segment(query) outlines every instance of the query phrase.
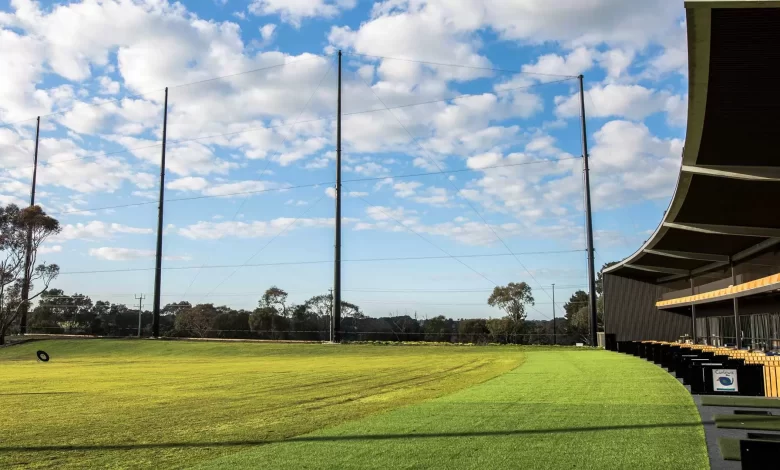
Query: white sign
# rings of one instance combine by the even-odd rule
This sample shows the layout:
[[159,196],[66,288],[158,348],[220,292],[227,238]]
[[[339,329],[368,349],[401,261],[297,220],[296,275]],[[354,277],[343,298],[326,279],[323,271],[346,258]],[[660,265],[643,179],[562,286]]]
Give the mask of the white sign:
[[717,392],[738,392],[737,370],[733,369],[712,369],[713,379],[713,389]]

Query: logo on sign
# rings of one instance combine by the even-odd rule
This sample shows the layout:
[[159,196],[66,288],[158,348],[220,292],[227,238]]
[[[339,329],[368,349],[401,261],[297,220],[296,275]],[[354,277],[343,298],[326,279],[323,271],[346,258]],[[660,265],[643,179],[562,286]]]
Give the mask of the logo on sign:
[[733,369],[713,369],[713,387],[715,392],[738,392],[737,370]]

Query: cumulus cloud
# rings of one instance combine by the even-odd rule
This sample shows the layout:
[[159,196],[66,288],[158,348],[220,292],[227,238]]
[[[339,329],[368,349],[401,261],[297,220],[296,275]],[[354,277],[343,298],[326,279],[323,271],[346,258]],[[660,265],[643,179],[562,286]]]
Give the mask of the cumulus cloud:
[[[622,117],[635,120],[641,120],[653,114],[664,111],[669,107],[669,100],[676,100],[676,106],[680,106],[679,102],[681,98],[664,91],[658,91],[639,85],[630,85],[608,84],[603,86],[598,85],[586,90],[586,114],[590,117]],[[580,116],[580,98],[578,93],[567,97],[556,97],[556,114],[561,117],[569,117]]]
[[595,204],[602,207],[615,207],[643,200],[670,197],[674,188],[680,167],[683,143],[682,139],[665,139],[654,136],[646,125],[625,121],[618,120],[608,122],[594,134],[595,144],[592,148],[592,172],[594,185],[593,198]]
[[576,76],[583,73],[592,67],[594,61],[593,52],[584,47],[579,47],[564,57],[556,54],[550,54],[544,55],[538,58],[535,64],[523,65],[523,72],[549,75],[561,75]]
[[62,246],[60,245],[53,245],[51,246],[42,246],[36,251],[40,254],[44,254],[57,253],[62,252]]
[[255,15],[279,15],[282,20],[299,28],[303,19],[320,17],[331,18],[335,16],[342,10],[354,8],[358,0],[253,0],[249,7],[249,12]]
[[[156,255],[155,251],[151,250],[146,250],[115,247],[102,247],[98,248],[89,249],[89,255],[96,258],[109,261],[127,261],[141,259],[154,258]],[[169,261],[186,261],[192,258],[189,256],[169,256],[167,255],[162,258]]]
[[[267,221],[244,222],[240,221],[222,222],[207,222],[203,221],[178,229],[178,233],[183,236],[195,240],[200,240],[204,239],[211,240],[221,239],[226,237],[249,238],[259,238],[276,235],[282,232],[289,232],[293,230],[304,228],[314,228],[333,227],[336,221],[332,218],[291,218],[283,217]],[[355,219],[345,218],[341,222],[345,224],[352,223]]]
[[136,234],[145,235],[154,233],[153,229],[128,226],[116,223],[108,223],[100,221],[91,221],[87,223],[66,224],[62,227],[62,231],[59,234],[52,236],[52,240],[61,241],[79,239],[93,239],[110,238],[118,234]]

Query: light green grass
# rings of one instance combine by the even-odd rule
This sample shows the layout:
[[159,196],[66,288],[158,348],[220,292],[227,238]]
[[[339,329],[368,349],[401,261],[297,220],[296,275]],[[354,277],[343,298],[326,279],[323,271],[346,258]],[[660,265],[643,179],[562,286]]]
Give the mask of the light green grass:
[[702,405],[710,406],[744,407],[748,408],[752,407],[759,408],[780,408],[780,399],[776,398],[746,397],[716,396],[702,396]]
[[722,415],[714,415],[716,426],[720,428],[741,429],[757,430],[780,431],[780,416],[766,416],[744,415]]
[[550,350],[529,348],[521,367],[482,384],[449,395],[319,431],[308,435],[234,454],[199,465],[198,469],[266,468],[271,469],[348,469],[377,468],[421,469],[576,468],[654,469],[663,468],[705,469],[709,466],[700,418],[690,395],[678,381],[658,367],[638,358],[601,351],[564,349]]
[[[524,357],[519,347],[453,347],[230,343],[134,340],[58,340],[29,343],[0,349],[0,468],[181,468],[230,453],[239,452],[268,441],[287,438],[383,411],[437,397],[477,384],[517,367]],[[43,349],[52,356],[49,363],[36,362],[35,350]]]

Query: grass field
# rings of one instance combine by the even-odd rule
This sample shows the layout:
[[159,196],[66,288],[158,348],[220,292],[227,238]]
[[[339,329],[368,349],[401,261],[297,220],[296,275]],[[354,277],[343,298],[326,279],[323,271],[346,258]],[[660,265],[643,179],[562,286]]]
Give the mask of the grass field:
[[[692,398],[679,383],[661,369],[637,358],[600,351],[505,347],[318,345],[82,340],[29,343],[0,350],[0,467],[38,468],[509,468],[708,468],[703,433]],[[53,357],[49,363],[35,362],[34,351],[44,349]]]

